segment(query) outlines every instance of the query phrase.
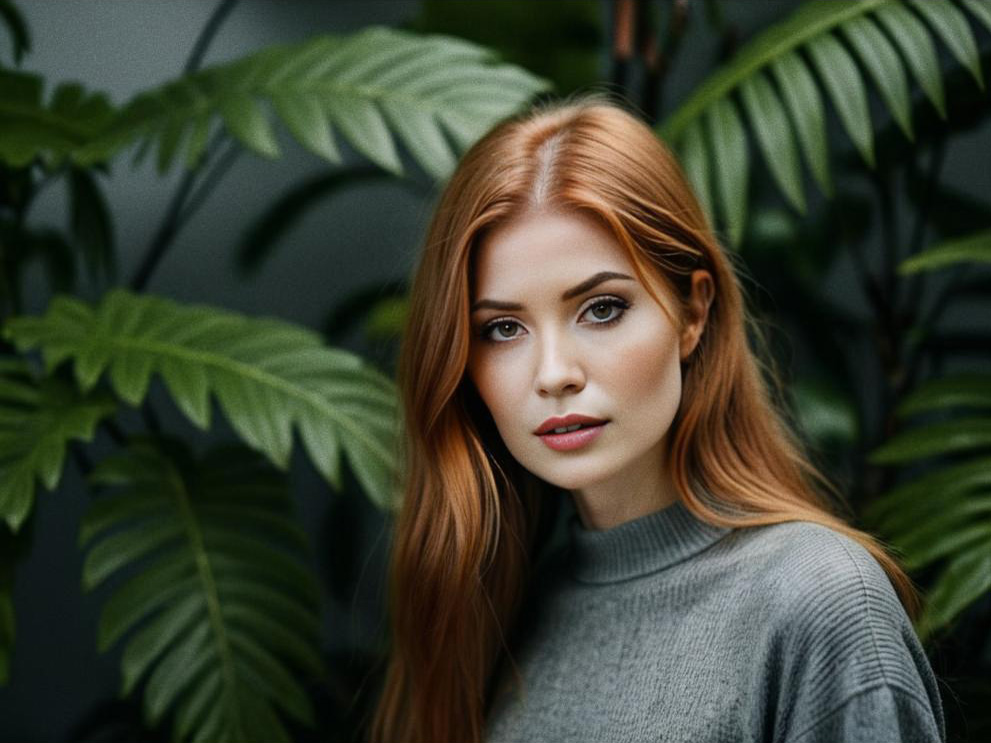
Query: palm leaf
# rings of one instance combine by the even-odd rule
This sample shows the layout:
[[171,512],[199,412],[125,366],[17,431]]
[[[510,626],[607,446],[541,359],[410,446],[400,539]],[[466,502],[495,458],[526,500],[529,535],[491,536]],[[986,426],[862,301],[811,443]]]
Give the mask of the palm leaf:
[[311,702],[290,669],[295,668],[317,677],[325,672],[319,653],[318,585],[302,558],[311,557],[305,535],[293,519],[285,478],[254,453],[238,445],[215,448],[198,462],[181,441],[144,436],[134,439],[125,450],[100,462],[87,479],[93,484],[112,487],[112,492],[95,497],[81,523],[80,546],[89,547],[83,566],[83,588],[88,591],[126,570],[129,575],[105,603],[99,622],[99,649],[104,651],[129,634],[122,656],[122,696],[129,694],[144,680],[143,700],[146,722],[153,726],[173,710],[174,740],[290,740],[273,706],[305,725],[314,725]]
[[941,243],[925,250],[902,261],[897,271],[902,275],[934,270],[964,262],[991,263],[991,230],[986,230],[974,234]]
[[357,151],[390,173],[403,173],[393,134],[397,135],[415,159],[429,174],[442,179],[452,171],[458,156],[444,135],[452,136],[459,148],[469,145],[499,119],[517,110],[539,91],[547,90],[551,84],[515,66],[499,63],[494,51],[443,34],[425,36],[387,27],[370,27],[348,36],[319,36],[297,44],[274,46],[234,62],[205,69],[138,96],[126,106],[104,131],[75,153],[82,163],[103,159],[136,140],[144,146],[157,145],[159,169],[167,171],[183,152],[187,165],[198,162],[217,117],[235,139],[258,154],[272,158],[280,153],[268,108],[302,146],[337,165],[343,161],[334,133],[338,132]]
[[[913,138],[909,76],[913,77],[942,117],[946,117],[943,84],[933,37],[938,38],[983,87],[976,42],[964,12],[947,0],[812,0],[747,43],[736,56],[707,79],[658,129],[659,135],[676,148],[711,223],[716,224],[715,206],[732,245],[738,246],[743,235],[749,170],[746,139],[736,121],[747,121],[772,176],[787,201],[803,213],[805,204],[798,150],[824,194],[831,195],[824,107],[816,80],[825,91],[845,131],[868,166],[874,167],[873,127],[868,106],[868,79],[907,138]],[[991,12],[978,0],[971,0],[964,5],[977,21],[991,27]]]
[[107,293],[95,309],[76,298],[57,296],[44,316],[13,318],[3,331],[21,350],[40,348],[49,371],[69,357],[74,361],[75,377],[83,391],[93,388],[105,370],[116,393],[131,405],[139,406],[147,394],[152,374],[157,372],[180,409],[200,429],[210,428],[212,392],[235,431],[252,447],[266,454],[281,470],[288,468],[295,426],[315,467],[336,490],[342,487],[339,460],[343,449],[361,486],[379,507],[388,507],[394,503],[395,442],[398,422],[395,390],[391,380],[349,352],[324,346],[318,333],[270,318],[251,318],[204,305],[184,306],[161,297],[141,296],[119,289]]
[[865,520],[878,530],[902,556],[904,565],[913,571],[944,560],[917,628],[923,638],[949,623],[962,611],[991,589],[991,459],[986,454],[991,445],[991,418],[969,413],[946,418],[950,411],[991,410],[991,375],[963,373],[927,381],[905,398],[895,410],[900,420],[921,414],[938,414],[947,419],[911,426],[871,453],[870,462],[915,465],[919,460],[945,454],[955,455],[949,464],[938,464],[922,475],[914,475],[883,495],[863,513]]
[[53,377],[36,381],[26,361],[14,358],[0,359],[0,515],[13,531],[18,531],[31,509],[38,480],[50,491],[54,490],[61,478],[66,450],[70,440],[92,441],[96,424],[116,411],[117,403],[106,393],[81,394],[71,385]]

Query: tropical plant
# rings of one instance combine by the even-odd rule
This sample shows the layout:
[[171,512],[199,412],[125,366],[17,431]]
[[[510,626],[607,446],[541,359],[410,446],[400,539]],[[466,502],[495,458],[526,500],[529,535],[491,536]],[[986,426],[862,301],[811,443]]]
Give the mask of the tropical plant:
[[[991,529],[989,500],[991,430],[986,416],[991,378],[983,370],[967,369],[967,355],[986,359],[991,342],[980,323],[971,336],[950,333],[939,324],[946,308],[971,298],[985,302],[991,285],[986,276],[964,276],[962,266],[987,267],[991,206],[979,196],[961,196],[939,185],[940,168],[953,135],[987,119],[988,32],[991,28],[991,4],[983,0],[865,0],[861,2],[810,2],[755,36],[708,78],[657,127],[658,135],[675,145],[709,216],[773,298],[761,308],[781,321],[795,320],[795,331],[819,362],[816,373],[793,380],[791,401],[811,443],[831,456],[834,473],[849,464],[848,489],[859,518],[902,556],[905,566],[922,580],[926,602],[916,628],[956,677],[954,689],[970,710],[965,724],[949,706],[951,732],[968,729],[979,738],[991,730],[991,717],[980,713],[991,691],[986,682],[991,590]],[[841,249],[848,251],[872,316],[868,324],[848,312],[823,291],[823,279]],[[905,190],[912,207],[909,239],[899,239],[898,188],[899,169],[906,170]],[[880,268],[871,267],[869,227],[875,213],[879,223]],[[808,200],[801,158],[826,201]],[[767,178],[753,167],[748,132],[766,167]],[[841,129],[849,146],[830,152],[833,128]],[[923,250],[929,228],[943,236],[942,244]],[[849,187],[855,180],[867,180],[873,200]],[[930,276],[943,266],[955,269],[941,284]],[[941,370],[947,356],[964,367],[947,374]],[[871,81],[883,116],[871,113]],[[825,101],[831,102],[838,127],[832,127]],[[914,96],[908,77],[914,77],[922,95]],[[879,382],[872,390],[862,383],[871,375]]]
[[319,652],[319,588],[310,570],[291,554],[309,555],[306,536],[294,519],[285,477],[254,453],[237,444],[217,448],[198,461],[180,440],[136,436],[123,451],[101,461],[88,477],[93,485],[114,488],[113,494],[95,497],[80,526],[80,546],[90,547],[83,570],[83,588],[90,591],[118,572],[138,564],[139,568],[106,602],[99,624],[99,647],[103,651],[130,632],[122,660],[122,696],[130,694],[147,673],[144,699],[147,721],[156,726],[168,709],[175,708],[176,739],[290,741],[272,706],[312,727],[314,715],[310,700],[287,666],[287,661],[314,678],[326,673]]
[[[933,37],[938,37],[983,94],[984,82],[978,45],[964,12],[991,31],[991,4],[983,0],[962,0],[959,5],[946,0],[865,0],[856,2],[811,2],[801,6],[788,18],[757,35],[729,63],[710,76],[658,128],[659,134],[678,148],[694,186],[711,216],[716,201],[731,244],[744,247],[748,198],[749,154],[741,108],[774,182],[789,204],[803,215],[807,210],[797,152],[802,151],[812,175],[826,196],[834,194],[829,162],[825,109],[816,83],[827,91],[842,126],[866,166],[878,170],[866,83],[870,77],[898,129],[910,142],[916,139],[906,66],[942,120],[947,121],[947,97]],[[953,476],[936,472],[927,480],[908,483],[895,492],[880,495],[864,518],[895,510],[901,519],[875,525],[907,554],[906,566],[915,570],[940,557],[952,557],[951,566],[934,587],[925,616],[918,628],[923,637],[949,623],[959,612],[991,590],[990,535],[978,498],[961,504],[953,497],[967,491],[969,480],[947,489],[943,502],[942,518],[919,529],[899,508],[936,483],[943,484]],[[979,450],[991,443],[986,419],[928,424],[898,435],[868,458],[872,464],[915,463],[919,458],[956,446]],[[988,377],[967,375],[931,379],[914,391],[906,391],[894,415],[900,419],[933,407],[988,404],[977,392],[988,384]],[[988,261],[986,232],[906,257],[902,276],[962,260]],[[921,338],[931,330],[932,318],[924,318],[905,339],[905,356],[917,356]],[[990,478],[987,459],[972,462],[973,471]],[[940,397],[938,390],[955,391],[949,398]],[[910,528],[907,536],[895,527]]]
[[[148,728],[171,722],[173,740],[292,740],[284,715],[298,725],[314,726],[313,704],[298,678],[321,679],[329,672],[320,653],[320,595],[304,533],[294,519],[285,479],[296,432],[314,467],[334,491],[343,489],[342,456],[363,493],[381,510],[395,508],[396,428],[400,424],[392,380],[358,355],[328,345],[319,333],[269,317],[249,317],[202,304],[184,304],[141,292],[178,232],[242,149],[270,158],[280,156],[271,120],[277,119],[302,146],[343,170],[337,136],[391,178],[406,177],[398,145],[434,180],[447,177],[462,150],[498,120],[521,107],[549,83],[500,60],[491,50],[456,38],[374,26],[346,36],[318,36],[300,43],[270,47],[233,62],[197,70],[206,44],[234,3],[221,1],[181,76],[116,108],[105,95],[76,83],[61,84],[46,98],[42,76],[0,68],[0,239],[4,253],[0,299],[4,356],[0,360],[0,518],[5,540],[29,526],[39,482],[50,492],[60,487],[67,453],[73,456],[96,494],[80,526],[79,545],[88,548],[82,579],[85,591],[123,580],[104,604],[97,643],[102,652],[123,641],[121,697],[140,692]],[[160,174],[180,163],[187,171],[130,289],[112,285],[95,304],[73,296],[78,250],[92,275],[115,281],[112,223],[97,180],[129,148],[138,162],[153,150]],[[203,432],[213,428],[213,400],[241,441],[199,456],[160,427],[148,391],[157,377],[178,409]],[[63,177],[71,188],[71,236],[31,230],[25,217],[37,192]],[[54,293],[41,316],[23,315],[22,268],[34,257],[44,260]],[[0,682],[6,682],[16,632],[7,561],[0,576]],[[15,6],[3,0],[0,13],[17,44],[17,60],[30,45],[26,27]],[[92,465],[82,446],[103,427],[121,450]],[[139,408],[151,432],[127,432],[117,420],[127,405]]]
[[[589,70],[588,45],[572,52],[581,64],[560,65],[562,40],[538,55],[519,26],[578,28],[587,40],[593,11],[581,2],[549,4],[537,20],[529,1],[474,4],[428,0],[412,29],[375,28],[264,49],[237,61],[199,69],[204,50],[236,0],[220,0],[180,77],[115,107],[102,92],[64,83],[46,95],[43,77],[0,67],[0,521],[0,682],[6,680],[15,634],[12,575],[30,533],[39,480],[49,491],[61,486],[67,453],[87,477],[95,495],[80,528],[86,590],[120,581],[102,608],[98,648],[122,647],[122,693],[142,700],[145,727],[170,725],[175,740],[239,740],[246,729],[283,741],[314,718],[307,685],[339,670],[318,658],[320,600],[305,540],[294,522],[283,479],[297,431],[312,465],[333,491],[342,489],[343,458],[364,495],[379,509],[394,506],[396,408],[389,375],[368,361],[327,344],[355,321],[390,344],[398,337],[406,308],[402,283],[367,287],[334,308],[323,335],[267,317],[245,317],[217,307],[184,304],[142,293],[178,233],[243,151],[278,158],[276,124],[333,168],[294,187],[251,227],[238,254],[242,269],[257,269],[293,220],[315,202],[366,179],[390,179],[427,193],[401,164],[400,144],[431,180],[444,180],[464,148],[496,121],[551,88],[550,82],[500,59],[546,68],[561,92]],[[848,488],[860,519],[894,546],[927,590],[926,612],[916,629],[931,644],[945,638],[955,689],[970,704],[967,725],[975,736],[991,730],[986,682],[991,570],[989,376],[966,369],[943,374],[944,360],[989,353],[986,329],[964,338],[938,326],[945,308],[970,296],[986,297],[991,281],[960,272],[987,266],[991,205],[938,183],[945,152],[954,135],[988,119],[989,0],[813,0],[739,45],[728,3],[617,1],[611,81],[630,92],[633,63],[644,65],[639,103],[660,137],[676,148],[710,218],[773,301],[755,293],[761,313],[794,324],[793,338],[810,350],[817,372],[790,380],[795,418],[835,472],[849,471]],[[112,217],[100,183],[129,149],[135,163],[152,156],[160,173],[183,168],[175,195],[126,289],[117,279]],[[693,15],[701,7],[710,32],[720,36],[717,68],[666,116],[663,92]],[[213,399],[240,442],[199,455],[160,428],[148,389],[157,377],[177,409],[202,432],[215,428]],[[846,310],[823,290],[823,278],[845,250],[871,312],[867,321]],[[66,232],[32,227],[27,215],[38,194],[61,178],[70,187]],[[22,269],[34,259],[43,260],[54,295],[40,316],[23,316]],[[18,65],[30,49],[29,31],[12,2],[0,0],[0,15]],[[79,261],[107,290],[93,303],[75,297]],[[898,238],[898,176],[902,168],[912,213],[909,238]],[[103,430],[120,450],[93,465],[82,446]],[[137,406],[148,431],[124,431],[121,413]],[[362,163],[344,163],[336,136],[352,146]],[[637,58],[621,55],[619,39],[635,39]],[[508,18],[509,34],[478,19]],[[867,393],[862,377],[873,374],[880,392]],[[941,237],[936,247],[923,250],[930,229]]]
[[[991,445],[991,418],[985,413],[991,406],[991,374],[957,373],[929,379],[900,401],[896,414],[902,421],[915,420],[917,424],[901,432],[871,453],[872,462],[910,466],[922,460],[936,459],[936,464],[919,477],[910,479],[886,493],[865,512],[865,516],[893,541],[909,569],[917,570],[940,561],[943,565],[929,595],[919,632],[924,638],[953,621],[964,609],[991,591],[991,461],[986,454]],[[900,272],[905,275],[973,263],[991,263],[991,231],[986,231],[934,246],[900,263]],[[914,342],[920,346],[926,339],[920,335]]]
[[[937,35],[983,90],[984,82],[975,38],[963,12],[949,0],[857,0],[841,2],[822,1],[805,3],[787,19],[765,30],[744,47],[731,63],[711,76],[663,123],[659,133],[679,149],[689,177],[710,217],[714,217],[716,202],[731,244],[740,245],[746,221],[750,164],[741,107],[777,186],[791,205],[804,214],[806,207],[798,150],[825,195],[833,192],[826,132],[826,112],[817,82],[825,89],[848,136],[868,166],[876,164],[865,76],[873,80],[882,100],[907,138],[913,139],[910,90],[906,66],[941,117],[946,118],[945,92],[933,37]],[[972,16],[991,30],[991,6],[984,0],[962,0]]]

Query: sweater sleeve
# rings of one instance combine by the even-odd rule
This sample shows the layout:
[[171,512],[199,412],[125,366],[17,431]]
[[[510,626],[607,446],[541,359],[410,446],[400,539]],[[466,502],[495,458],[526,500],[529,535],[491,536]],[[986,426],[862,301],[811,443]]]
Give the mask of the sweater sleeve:
[[774,741],[778,743],[815,743],[819,741],[895,741],[941,743],[946,737],[937,680],[920,641],[886,573],[872,555],[855,540],[822,527],[826,533],[794,564],[780,597],[785,608],[777,697]]
[[943,738],[928,702],[909,694],[897,687],[881,685],[852,696],[837,709],[827,713],[806,730],[788,739],[787,743],[881,743],[941,743]]

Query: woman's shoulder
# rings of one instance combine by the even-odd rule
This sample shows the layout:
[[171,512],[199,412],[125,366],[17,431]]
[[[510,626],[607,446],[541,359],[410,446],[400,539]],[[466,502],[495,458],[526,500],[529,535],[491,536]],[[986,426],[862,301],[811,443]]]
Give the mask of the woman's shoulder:
[[868,549],[856,539],[819,523],[796,521],[755,528],[749,536],[760,558],[751,563],[758,596],[762,594],[780,648],[814,666],[813,659],[820,659],[823,675],[848,673],[859,684],[882,682],[915,692],[933,684],[924,651],[909,618],[888,575]]
[[826,601],[838,611],[860,612],[868,605],[880,607],[902,606],[886,572],[867,548],[854,538],[820,523],[805,521],[790,521],[775,524],[737,529],[733,533],[735,547],[746,552],[749,577],[782,605],[794,610],[807,609],[816,612]]
[[937,681],[923,647],[886,572],[864,544],[846,534],[814,522],[796,521],[744,529],[733,534],[743,548],[750,547],[752,575],[762,608],[769,621],[775,660],[783,697],[790,699],[785,717],[796,716],[795,725],[804,710],[840,709],[846,702],[872,689],[886,689],[934,711],[937,717],[942,715]]

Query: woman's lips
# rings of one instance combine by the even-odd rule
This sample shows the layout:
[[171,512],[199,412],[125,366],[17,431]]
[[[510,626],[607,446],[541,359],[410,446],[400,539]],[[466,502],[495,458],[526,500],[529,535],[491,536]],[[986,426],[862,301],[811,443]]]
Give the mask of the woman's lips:
[[577,449],[588,444],[597,438],[609,421],[593,426],[584,426],[576,431],[558,434],[550,433],[538,436],[549,447],[557,451],[565,451]]

